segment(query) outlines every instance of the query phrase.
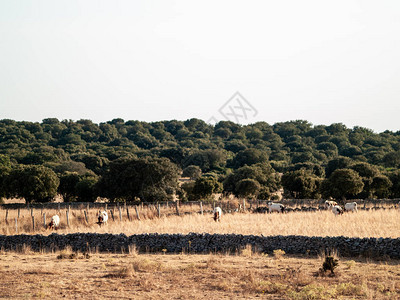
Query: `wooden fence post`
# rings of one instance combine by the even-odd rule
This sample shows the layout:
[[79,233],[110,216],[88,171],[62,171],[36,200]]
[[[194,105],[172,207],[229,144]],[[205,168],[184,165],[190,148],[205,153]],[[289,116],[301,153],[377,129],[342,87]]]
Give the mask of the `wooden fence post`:
[[8,219],[7,221],[8,217],[8,208],[6,211],[5,221],[7,225],[8,223]]
[[179,207],[179,201],[178,199],[175,203],[176,205],[176,213],[179,217],[180,216]]
[[18,208],[18,218],[20,218],[20,208]]
[[122,220],[122,213],[120,205],[118,208],[119,210],[119,218],[121,222]]
[[84,210],[85,219],[87,224],[88,224],[88,216],[86,210]]
[[202,216],[203,214],[203,208],[202,201],[200,201],[200,212]]
[[139,219],[140,221],[140,218],[138,210],[138,206],[136,204],[135,209],[138,221]]
[[45,229],[46,227],[46,213],[44,213],[43,216],[43,225]]
[[160,204],[158,202],[157,204],[158,218],[162,217],[161,216],[160,208]]
[[18,232],[18,220],[19,219],[15,218],[15,228],[17,234]]
[[112,217],[113,221],[116,221],[114,219],[114,215],[113,210],[110,210],[110,213]]
[[32,226],[34,232],[35,230],[35,218],[36,217],[32,216]]
[[131,221],[129,212],[129,208],[128,207],[126,208],[127,216],[128,220]]
[[66,212],[67,224],[68,228],[70,226],[69,219],[69,207],[68,205],[68,210]]
[[33,216],[33,208],[31,208],[31,216]]

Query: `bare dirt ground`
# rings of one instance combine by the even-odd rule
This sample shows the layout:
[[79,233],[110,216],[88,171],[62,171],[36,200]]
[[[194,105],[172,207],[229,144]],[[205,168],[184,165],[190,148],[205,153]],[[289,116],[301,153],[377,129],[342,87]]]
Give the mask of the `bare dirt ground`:
[[3,252],[0,256],[0,298],[13,299],[39,298],[94,299],[259,299],[400,299],[400,261],[375,262],[363,260],[352,260],[340,259],[335,277],[318,272],[322,265],[323,258],[291,257],[277,253],[276,257],[253,253],[248,247],[239,255],[190,255],[186,254],[170,255],[137,254],[135,251],[130,254],[85,254],[66,251],[55,253],[31,253],[28,249],[25,253]]

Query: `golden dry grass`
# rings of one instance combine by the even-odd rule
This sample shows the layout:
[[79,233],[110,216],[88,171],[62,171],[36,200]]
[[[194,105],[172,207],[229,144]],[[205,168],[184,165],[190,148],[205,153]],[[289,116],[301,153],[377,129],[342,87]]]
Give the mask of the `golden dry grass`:
[[[368,237],[390,237],[395,238],[400,237],[400,209],[361,211],[354,213],[348,213],[335,217],[331,211],[307,212],[293,212],[285,214],[260,214],[244,213],[224,214],[220,223],[214,222],[210,213],[183,215],[179,216],[173,215],[166,217],[164,211],[161,218],[157,218],[157,211],[153,209],[140,209],[141,221],[137,220],[136,213],[131,212],[131,221],[127,221],[126,212],[123,216],[123,222],[119,221],[118,213],[114,213],[115,221],[109,216],[108,225],[100,227],[95,223],[97,210],[92,209],[89,213],[89,223],[87,224],[82,210],[70,210],[70,227],[67,227],[65,212],[61,213],[61,226],[56,232],[62,234],[78,232],[123,233],[128,235],[146,233],[180,233],[185,234],[193,232],[197,233],[224,234],[230,233],[260,235],[290,235]],[[34,234],[38,233],[49,234],[54,231],[43,229],[43,218],[39,209],[34,212],[36,223],[36,230],[32,232],[32,220],[29,211],[23,210],[18,221],[18,233]],[[6,211],[0,209],[0,234],[10,235],[16,233],[15,221],[17,210],[10,210],[8,216],[8,225],[5,221]],[[55,210],[44,210],[48,222]]]
[[0,264],[0,297],[16,299],[25,298],[45,298],[64,297],[68,299],[95,299],[99,298],[126,299],[298,299],[400,299],[400,279],[399,260],[388,263],[347,260],[340,260],[335,276],[315,276],[316,272],[321,266],[322,262],[321,258],[288,257],[284,255],[279,259],[253,252],[249,249],[240,255],[194,255],[108,254],[92,254],[85,256],[78,254],[72,258],[59,258],[60,253],[25,254],[10,252],[2,253]]

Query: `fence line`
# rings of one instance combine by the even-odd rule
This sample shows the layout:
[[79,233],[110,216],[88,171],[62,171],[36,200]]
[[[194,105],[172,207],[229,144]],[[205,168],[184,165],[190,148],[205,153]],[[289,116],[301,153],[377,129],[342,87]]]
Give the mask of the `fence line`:
[[[159,208],[171,208],[170,201],[165,201],[163,202],[110,202],[106,203],[70,202],[66,202],[56,203],[52,202],[46,203],[30,203],[26,204],[20,203],[0,204],[0,208],[6,210],[18,210],[18,219],[20,216],[20,209],[27,209],[32,217],[35,209],[40,209],[42,216],[43,212],[43,209],[55,209],[58,213],[63,209],[67,209],[69,213],[69,209],[80,210],[85,210],[88,212],[90,208],[97,209],[112,210],[116,209],[126,211],[128,208],[137,210],[139,206],[142,210],[145,208],[154,208],[156,211]],[[250,209],[261,206],[267,206],[271,200],[247,199],[234,199],[236,200],[203,201],[205,200],[195,201],[188,201],[184,202],[180,201],[174,201],[176,209],[176,213],[180,215],[180,211],[186,207],[193,208],[193,206],[199,207],[200,211],[203,206],[212,206],[211,210],[216,206],[220,206],[225,210],[240,208],[242,210]],[[338,202],[356,202],[360,205],[372,205],[375,207],[382,205],[396,205],[400,204],[400,198],[394,199],[375,199],[361,200],[363,199],[335,200]],[[277,202],[290,206],[320,206],[324,204],[325,199],[283,199]],[[123,204],[123,208],[119,205]]]

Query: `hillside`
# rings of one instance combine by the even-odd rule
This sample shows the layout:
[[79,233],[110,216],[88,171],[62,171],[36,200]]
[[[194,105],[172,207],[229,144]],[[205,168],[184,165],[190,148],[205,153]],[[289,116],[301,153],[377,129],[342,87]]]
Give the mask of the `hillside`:
[[[162,161],[166,169],[174,168],[170,180],[175,181],[176,174],[180,175],[183,170],[195,179],[203,174],[203,181],[214,179],[213,193],[221,190],[241,196],[253,196],[267,198],[283,184],[287,196],[316,198],[322,195],[347,198],[356,197],[399,197],[400,131],[376,133],[369,129],[360,127],[348,128],[340,123],[328,125],[313,125],[306,121],[300,120],[271,124],[263,122],[247,125],[241,125],[226,121],[222,121],[213,126],[198,119],[182,121],[173,120],[156,122],[126,121],[119,119],[97,124],[87,120],[72,121],[49,118],[39,123],[8,120],[0,120],[0,161],[3,177],[16,167],[33,166],[42,166],[54,172],[60,180],[63,175],[73,173],[90,182],[89,186],[94,187],[118,162],[131,160],[140,161],[152,161],[154,167]],[[339,178],[349,177],[358,188],[339,193],[332,187],[333,179],[328,184],[328,180],[337,169],[353,170],[344,172]],[[206,197],[207,193],[194,193],[193,197]],[[193,186],[186,188],[186,197],[193,191]],[[15,195],[19,193],[3,191],[3,195]]]

